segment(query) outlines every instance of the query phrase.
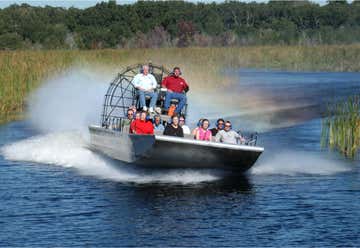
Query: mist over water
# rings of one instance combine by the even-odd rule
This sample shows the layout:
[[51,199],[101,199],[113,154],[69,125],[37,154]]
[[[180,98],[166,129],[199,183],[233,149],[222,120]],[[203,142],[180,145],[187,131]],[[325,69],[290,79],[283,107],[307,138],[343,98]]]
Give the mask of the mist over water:
[[98,124],[105,93],[112,78],[105,74],[101,74],[98,72],[94,72],[90,69],[74,68],[55,78],[51,79],[46,82],[30,96],[28,102],[29,106],[28,117],[34,127],[43,132],[50,132],[76,130],[86,130],[89,124]]
[[317,175],[330,175],[350,171],[350,169],[343,161],[337,160],[331,160],[322,156],[321,155],[309,152],[303,152],[287,150],[283,150],[273,155],[266,155],[262,158],[260,158],[256,165],[251,169],[251,174],[262,175],[280,175],[295,176],[300,174]]
[[173,170],[169,172],[161,172],[157,171],[153,172],[132,169],[124,165],[122,166],[120,162],[105,158],[88,149],[88,144],[81,132],[56,132],[43,135],[37,136],[3,147],[1,151],[5,158],[9,160],[34,162],[38,163],[62,166],[78,170],[82,175],[93,176],[103,179],[124,182],[147,183],[154,182],[188,184],[215,180],[219,178],[215,172],[200,172],[192,170]]
[[[75,68],[57,77],[49,80],[29,97],[29,107],[28,116],[33,126],[39,131],[40,135],[2,147],[1,152],[7,160],[26,161],[74,168],[82,174],[109,180],[124,182],[147,183],[155,182],[189,184],[218,180],[222,177],[218,172],[190,170],[150,171],[130,168],[110,159],[105,158],[88,149],[88,134],[87,127],[91,124],[98,124],[105,93],[113,76],[95,72],[91,69]],[[232,120],[235,126],[245,130],[251,128],[260,131],[270,130],[275,127],[288,126],[304,121],[317,115],[321,104],[316,97],[320,90],[315,90],[310,96],[303,93],[307,91],[306,79],[300,79],[295,83],[296,89],[291,86],[286,77],[281,80],[277,77],[275,81],[266,81],[266,75],[262,78],[252,81],[253,75],[246,72],[240,72],[239,82],[234,82],[234,86],[207,93],[196,91],[189,94],[189,114],[188,123],[195,123],[199,117],[207,117],[213,119],[220,117],[226,117]],[[291,176],[302,174],[326,175],[343,172],[349,170],[339,162],[326,159],[320,154],[287,150],[280,146],[269,155],[265,152],[252,170],[252,174],[260,175],[279,174]],[[302,114],[296,114],[300,106],[313,106],[315,103],[318,107]],[[279,111],[287,109],[286,113],[279,115]],[[293,78],[294,74],[288,77]]]

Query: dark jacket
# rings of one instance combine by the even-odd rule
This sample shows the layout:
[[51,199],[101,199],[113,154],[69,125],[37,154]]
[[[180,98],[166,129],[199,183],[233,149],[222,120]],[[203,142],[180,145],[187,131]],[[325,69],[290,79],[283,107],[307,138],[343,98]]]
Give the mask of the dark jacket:
[[213,137],[215,137],[218,132],[219,131],[221,131],[215,127],[215,128],[210,129],[211,132]]
[[184,137],[183,131],[182,127],[178,126],[178,128],[174,128],[172,124],[168,124],[165,129],[163,134],[165,135],[172,136],[180,137]]

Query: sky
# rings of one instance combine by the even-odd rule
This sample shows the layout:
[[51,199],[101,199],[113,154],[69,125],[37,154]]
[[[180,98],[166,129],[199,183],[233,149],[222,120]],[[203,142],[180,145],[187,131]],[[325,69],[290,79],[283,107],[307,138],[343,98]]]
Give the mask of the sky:
[[[0,0],[0,8],[4,8],[7,7],[12,4],[19,4],[26,3],[33,6],[43,6],[47,5],[57,7],[63,7],[67,8],[72,7],[81,8],[85,8],[93,6],[97,3],[101,2],[106,0]],[[195,2],[223,2],[223,0],[190,0],[188,1]],[[124,3],[125,4],[130,4],[135,2],[135,0],[117,0],[117,3],[120,4]],[[321,4],[325,4],[327,0],[314,0],[312,1]],[[267,0],[255,0],[257,2],[267,2]],[[254,0],[242,0],[242,2],[249,2],[254,1]]]

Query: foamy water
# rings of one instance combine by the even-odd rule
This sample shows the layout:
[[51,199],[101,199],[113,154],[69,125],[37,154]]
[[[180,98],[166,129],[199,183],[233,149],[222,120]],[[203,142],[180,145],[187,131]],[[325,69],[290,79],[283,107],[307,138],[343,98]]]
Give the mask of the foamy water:
[[150,172],[147,170],[138,170],[132,169],[127,166],[119,164],[119,162],[105,158],[88,149],[88,145],[80,132],[62,132],[58,133],[52,133],[34,137],[7,145],[1,148],[1,153],[7,160],[32,162],[73,168],[83,175],[93,176],[98,178],[122,182],[147,183],[155,182],[166,183],[190,184],[216,180],[220,178],[215,172],[208,172],[185,169],[181,170],[170,170],[167,172],[160,171]]
[[256,165],[251,169],[251,174],[262,175],[284,175],[293,176],[301,174],[318,175],[330,175],[345,172],[351,170],[341,161],[336,161],[325,158],[320,155],[322,154],[315,154],[308,152],[282,151],[274,155],[270,155],[263,159],[260,159]]
[[[82,175],[93,176],[102,179],[111,180],[121,182],[148,183],[156,182],[165,183],[191,184],[219,180],[222,176],[219,172],[199,170],[182,169],[152,172],[148,170],[135,169],[120,163],[120,162],[108,159],[88,149],[88,143],[81,132],[57,132],[33,137],[4,146],[0,150],[5,159],[16,161],[24,161],[74,168]],[[320,175],[328,175],[345,172],[350,169],[338,161],[333,161],[312,153],[286,151],[273,156],[268,156],[264,159],[260,159],[257,163],[251,170],[250,174],[261,175],[284,175],[293,176],[301,174]]]

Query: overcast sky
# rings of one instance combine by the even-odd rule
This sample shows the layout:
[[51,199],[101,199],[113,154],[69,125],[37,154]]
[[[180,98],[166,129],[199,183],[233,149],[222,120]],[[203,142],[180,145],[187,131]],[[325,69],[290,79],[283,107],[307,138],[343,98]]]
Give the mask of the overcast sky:
[[[102,2],[102,0],[0,0],[0,8],[4,8],[12,4],[19,4],[26,3],[33,6],[43,6],[47,5],[52,6],[69,8],[70,7],[82,8],[86,8],[94,5],[99,2]],[[117,0],[117,3],[120,4],[124,3],[125,4],[133,3],[136,1],[134,0]],[[190,0],[193,2],[213,2],[214,0]],[[315,2],[321,4],[325,4],[327,0],[315,0],[312,2]],[[255,0],[257,2],[267,2],[267,0]],[[254,0],[244,0],[241,2],[249,2],[254,1]],[[217,2],[223,2],[223,0],[215,0],[216,3]]]

